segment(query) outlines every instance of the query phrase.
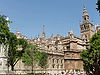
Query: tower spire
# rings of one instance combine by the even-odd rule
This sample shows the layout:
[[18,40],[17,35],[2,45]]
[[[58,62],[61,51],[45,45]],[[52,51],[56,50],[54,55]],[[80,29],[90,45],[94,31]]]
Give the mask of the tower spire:
[[43,27],[42,38],[46,38],[45,29],[45,25],[43,25]]
[[86,9],[84,5],[83,13],[83,17],[82,15],[83,19],[84,20],[89,20],[89,17]]
[[85,7],[84,6],[83,12],[83,16],[82,14],[83,20],[82,24],[80,24],[81,36],[84,40],[85,39],[89,40],[92,36],[94,33],[94,26],[89,19],[89,16]]

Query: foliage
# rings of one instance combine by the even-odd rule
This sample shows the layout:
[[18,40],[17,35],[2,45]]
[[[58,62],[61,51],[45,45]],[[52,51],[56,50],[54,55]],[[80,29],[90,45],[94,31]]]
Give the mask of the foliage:
[[[4,44],[5,47],[4,46],[5,50],[7,50],[6,48],[8,48],[8,63],[9,64],[7,64],[9,68],[10,64],[13,71],[14,69],[14,67],[17,62],[22,55],[22,54],[24,51],[24,50],[27,46],[27,41],[24,39],[17,39],[16,35],[14,33],[10,32],[9,25],[9,23],[13,23],[9,20],[6,19],[8,18],[4,15],[0,15],[0,44]],[[22,46],[22,50],[21,51],[17,50],[19,48],[16,46],[21,45]],[[4,51],[6,52],[7,52],[7,51]]]
[[44,52],[43,51],[40,55],[39,62],[39,66],[44,69],[48,66],[47,65],[48,54]]
[[86,72],[90,75],[99,75],[100,69],[100,32],[96,33],[95,32],[95,36],[94,34],[93,36],[90,40],[90,49],[89,49],[82,51],[81,56],[83,60],[84,64],[84,70],[86,70]]
[[[21,57],[22,57],[22,59],[25,64],[32,65],[33,67],[33,60],[37,61],[42,68],[44,67],[45,64],[46,66],[47,57],[46,53],[42,53],[38,51],[37,52],[38,48],[36,45],[29,44],[28,45],[27,40],[23,39],[17,39],[16,35],[14,33],[10,32],[9,26],[8,26],[11,21],[6,19],[7,17],[3,15],[0,15],[0,44],[3,44],[8,47],[8,65],[7,63],[8,67],[11,66],[11,70],[14,70],[14,67],[17,62],[18,62]],[[21,48],[21,50],[18,49]],[[6,48],[5,50],[7,50]]]
[[[9,39],[9,43],[8,54],[8,58],[9,56],[8,61],[9,65],[11,65],[11,70],[14,70],[14,67],[21,57],[24,51],[24,50],[27,46],[27,41],[24,39],[17,39],[16,35],[15,34],[10,32]],[[21,49],[23,50],[17,50],[20,48],[18,48],[21,44]]]
[[14,36],[14,34],[10,32],[9,35],[9,42],[8,55],[9,59],[8,57],[9,62],[8,60],[9,65],[11,65],[13,71],[14,63],[16,60],[16,55],[17,43],[17,38],[15,34]]
[[34,59],[35,53],[38,49],[38,47],[37,46],[32,44],[28,44],[27,49],[26,47],[24,54],[23,52],[22,61],[27,65],[32,65],[33,61],[35,58]]
[[29,43],[26,49],[25,48],[25,52],[23,54],[22,58],[22,62],[26,63],[24,64],[32,67],[32,74],[33,72],[33,65],[34,67],[33,63],[34,65],[33,61],[35,61],[37,59],[35,55],[37,54],[34,54],[39,52],[36,50],[40,49],[36,46],[38,45],[34,45]]
[[29,44],[25,51],[25,53],[23,53],[22,61],[26,64],[24,65],[32,66],[32,70],[33,72],[33,68],[34,64],[33,66],[34,62],[37,62],[40,67],[42,68],[46,68],[47,61],[48,55],[47,57],[47,53],[41,52],[37,50],[39,49],[37,45]]
[[100,14],[100,0],[98,0],[96,4],[97,6],[97,12],[98,10]]
[[18,48],[17,53],[17,57],[20,59],[25,51],[26,47],[27,49],[28,44],[27,40],[22,38],[18,38],[17,41],[17,50]]
[[18,41],[18,45],[21,46],[23,52],[27,47],[28,43],[26,42],[28,41],[22,38],[19,38]]
[[6,20],[7,17],[3,15],[0,15],[0,44],[3,44],[1,43],[6,44],[8,43],[9,34],[10,30],[9,31],[8,23],[12,23],[10,22],[12,21]]

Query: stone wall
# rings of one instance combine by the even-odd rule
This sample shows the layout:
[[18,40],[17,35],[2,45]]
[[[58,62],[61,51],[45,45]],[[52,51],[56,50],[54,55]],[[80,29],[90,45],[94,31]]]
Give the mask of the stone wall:
[[65,63],[64,67],[68,70],[83,70],[83,61],[81,60],[65,60],[65,61],[64,65]]

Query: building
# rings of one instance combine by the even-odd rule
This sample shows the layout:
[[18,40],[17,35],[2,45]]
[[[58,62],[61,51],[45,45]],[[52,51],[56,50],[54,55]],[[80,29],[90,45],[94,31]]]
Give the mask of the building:
[[[39,51],[48,53],[48,60],[47,67],[45,71],[36,64],[34,67],[34,72],[45,72],[46,70],[46,73],[51,73],[53,75],[61,75],[62,72],[70,71],[71,70],[83,70],[83,64],[82,60],[80,56],[80,51],[85,50],[89,47],[89,41],[88,41],[92,36],[95,32],[94,31],[94,26],[90,20],[86,9],[85,7],[83,10],[83,16],[82,14],[83,19],[82,23],[80,25],[80,31],[81,37],[79,37],[75,36],[73,32],[72,31],[68,32],[68,36],[62,37],[64,36],[59,35],[55,36],[53,35],[52,34],[50,38],[46,38],[46,35],[43,28],[42,36],[41,38],[39,34],[36,38],[32,39],[29,39],[23,35],[19,32],[17,30],[16,34],[17,38],[23,38],[28,40],[28,42],[38,45],[40,49]],[[18,62],[15,67],[15,70],[21,70],[23,74],[23,72],[24,72],[28,73],[31,69],[31,67],[29,66],[25,66],[23,62],[21,60],[19,61]]]
[[[94,26],[90,20],[87,12],[86,8],[83,9],[83,14],[82,16],[83,20],[81,24],[80,25],[80,31],[81,37],[78,37],[74,35],[72,31],[68,32],[68,36],[64,37],[60,35],[54,36],[52,34],[50,38],[46,38],[46,35],[43,28],[43,31],[42,36],[41,38],[39,34],[37,37],[30,41],[30,42],[39,46],[40,48],[40,50],[39,51],[48,53],[49,57],[48,58],[48,66],[46,70],[48,73],[52,73],[54,75],[58,74],[65,71],[76,70],[83,70],[83,64],[82,60],[80,56],[80,51],[85,50],[87,49],[89,45],[89,41],[88,41],[92,36],[94,33]],[[17,34],[18,38],[20,36],[21,36],[19,32],[17,32]],[[39,71],[41,69],[39,68],[37,69],[35,69],[35,71]],[[21,68],[24,69],[26,68]],[[18,37],[18,33],[19,35]]]
[[[62,39],[60,38],[64,38],[63,37],[59,35],[55,36],[52,35],[50,38],[46,39],[46,35],[44,31],[42,34],[42,35],[41,39],[39,34],[38,37],[37,37],[32,40],[30,40],[30,44],[31,43],[38,45],[40,49],[39,51],[41,52],[45,52],[48,53],[48,62],[46,70],[47,73],[56,74],[63,72],[65,70],[64,67],[64,53],[62,43],[60,40]],[[17,65],[15,67],[16,70],[18,70],[20,65],[21,65],[20,69],[21,67],[21,70],[26,70],[26,68],[24,67],[27,67],[22,65],[25,65],[23,63],[21,64],[20,60],[18,64],[17,62]],[[36,72],[40,72],[40,71],[44,72],[45,71],[38,66],[36,64],[35,67],[34,71]],[[28,69],[32,70],[30,68],[32,67],[29,68],[28,66],[27,71]],[[20,36],[22,35],[18,35],[18,37]],[[18,31],[17,34],[19,33]]]
[[92,36],[94,33],[94,26],[92,22],[90,21],[86,8],[84,8],[82,18],[83,16],[83,21],[81,25],[80,26],[80,31],[82,40],[83,39],[89,40]]
[[82,41],[84,40],[76,36],[71,32],[68,33],[70,34],[66,37],[62,39],[64,48],[65,48],[64,53],[64,65],[65,69],[70,71],[71,70],[83,70],[83,63],[80,56],[80,51],[85,50],[86,49],[86,45],[85,41]]
[[63,46],[65,46],[64,55],[64,65],[66,66],[64,66],[66,70],[83,70],[83,63],[80,56],[80,51],[85,50],[88,48],[89,48],[89,40],[95,32],[94,31],[94,25],[90,21],[86,8],[84,8],[83,11],[83,16],[82,14],[83,20],[81,25],[80,23],[80,29],[81,37],[79,37],[75,36],[72,32],[69,32],[69,35],[66,37],[62,39],[63,43]]
[[100,26],[96,26],[96,32],[100,32]]

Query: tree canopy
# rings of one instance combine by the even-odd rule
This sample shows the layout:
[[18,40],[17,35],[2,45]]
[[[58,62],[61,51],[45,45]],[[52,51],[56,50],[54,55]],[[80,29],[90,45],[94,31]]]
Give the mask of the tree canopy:
[[[16,35],[14,33],[10,33],[9,39],[9,43],[8,54],[8,58],[9,56],[8,61],[9,65],[11,65],[11,70],[14,70],[14,67],[19,60],[20,58],[21,60],[22,54],[23,54],[25,49],[27,46],[27,41],[24,39],[17,39]],[[21,50],[18,49],[21,48]]]
[[43,51],[40,55],[39,61],[38,65],[42,68],[44,69],[48,66],[47,65],[48,54],[44,52]]
[[33,67],[32,68],[32,72],[33,74],[33,69],[37,62],[37,65],[41,67],[42,68],[46,68],[47,62],[47,57],[48,59],[47,53],[42,52],[38,51],[39,49],[40,48],[36,45],[32,44],[28,44],[28,46],[25,51],[25,53],[23,53],[22,60],[25,64],[26,65]]
[[15,33],[9,33],[9,40],[8,44],[9,42],[8,46],[9,44],[8,51],[8,55],[9,59],[8,57],[9,62],[8,60],[9,65],[11,65],[13,71],[14,63],[16,60],[16,55],[17,43],[17,39],[16,35],[13,34]]
[[22,62],[26,63],[25,64],[25,65],[33,67],[32,68],[32,74],[33,72],[34,62],[36,62],[37,58],[36,57],[36,53],[38,53],[37,49],[38,50],[39,49],[37,45],[34,45],[30,43],[26,46],[28,47],[24,50],[26,51],[24,52],[22,57],[20,58],[22,58]]
[[100,71],[100,32],[97,33],[96,32],[90,40],[90,49],[89,49],[82,51],[81,56],[83,60],[84,65],[82,66],[84,66],[84,70],[90,75],[99,75]]
[[[14,70],[14,67],[15,65],[22,55],[22,54],[27,46],[27,41],[24,39],[17,39],[16,35],[14,33],[10,32],[9,25],[9,24],[13,22],[9,20],[8,20],[6,16],[4,15],[0,15],[0,43],[2,46],[3,44],[5,49],[5,53],[6,53],[8,54],[4,54],[8,57],[8,64],[6,65],[11,66],[11,69]],[[18,50],[18,46],[22,46],[21,47],[22,50]]]
[[9,34],[10,30],[9,29],[8,24],[12,22],[8,20],[6,20],[7,17],[3,15],[0,15],[0,44],[3,44],[1,43],[6,44],[8,43]]
[[100,0],[98,0],[96,4],[97,6],[97,12],[98,10],[100,14]]
[[23,52],[22,61],[26,64],[24,65],[29,65],[29,66],[33,64],[33,60],[35,60],[35,53],[37,52],[38,48],[37,46],[29,43],[26,49],[25,50],[24,54]]

